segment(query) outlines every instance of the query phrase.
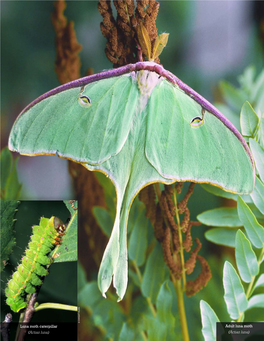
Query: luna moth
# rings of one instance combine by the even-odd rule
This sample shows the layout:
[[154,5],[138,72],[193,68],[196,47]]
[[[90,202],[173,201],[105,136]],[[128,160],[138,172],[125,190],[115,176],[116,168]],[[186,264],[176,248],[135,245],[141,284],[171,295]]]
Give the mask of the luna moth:
[[13,273],[12,277],[8,283],[5,293],[7,298],[6,302],[15,313],[27,307],[27,303],[24,297],[29,293],[34,293],[36,290],[36,286],[42,285],[43,277],[47,275],[48,273],[46,266],[52,263],[52,258],[47,256],[56,245],[61,245],[62,237],[64,235],[65,227],[60,219],[56,217],[51,217],[50,219],[42,217],[40,220],[40,224],[32,227],[33,233],[31,236],[31,240],[26,249],[25,254],[22,258],[21,263],[17,268],[17,271]]
[[56,154],[60,157],[70,159],[81,163],[89,170],[102,172],[110,178],[115,186],[117,197],[116,216],[111,236],[103,257],[98,276],[98,284],[103,296],[110,286],[112,279],[120,300],[124,296],[127,285],[127,253],[126,228],[130,208],[134,198],[141,189],[149,184],[157,182],[171,184],[177,181],[189,181],[213,184],[227,191],[238,193],[250,193],[254,186],[254,162],[247,144],[234,125],[210,103],[175,76],[160,65],[153,62],[138,62],[73,81],[55,88],[36,99],[23,110],[14,123],[9,140],[9,149],[27,155]]

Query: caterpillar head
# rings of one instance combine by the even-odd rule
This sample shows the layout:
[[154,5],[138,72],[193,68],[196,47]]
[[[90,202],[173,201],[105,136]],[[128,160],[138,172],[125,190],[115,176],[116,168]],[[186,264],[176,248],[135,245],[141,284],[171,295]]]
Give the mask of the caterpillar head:
[[66,228],[62,221],[60,221],[62,220],[56,217],[54,217],[54,227],[57,232],[60,233],[64,234],[64,232]]

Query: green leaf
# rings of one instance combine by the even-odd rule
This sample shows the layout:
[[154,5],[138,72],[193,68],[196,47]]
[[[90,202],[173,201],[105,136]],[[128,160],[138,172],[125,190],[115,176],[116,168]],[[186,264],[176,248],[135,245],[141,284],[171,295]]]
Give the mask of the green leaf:
[[166,324],[162,322],[158,319],[152,318],[154,317],[148,317],[144,320],[146,320],[146,327],[148,335],[148,341],[155,341],[166,340]]
[[143,337],[142,336],[139,331],[136,330],[135,326],[131,326],[126,322],[124,322],[120,333],[118,341],[133,341],[137,340],[140,341],[144,341]]
[[128,271],[129,273],[129,279],[132,280],[135,285],[140,288],[141,287],[141,283],[139,278],[137,274],[138,273],[135,273],[132,269],[132,267],[129,267]]
[[256,256],[253,250],[249,241],[241,230],[238,230],[236,236],[235,254],[237,266],[241,277],[244,282],[248,283],[251,281],[252,277],[257,275],[259,271],[259,267]]
[[220,84],[220,89],[224,98],[228,105],[229,106],[238,111],[239,111],[243,104],[245,100],[246,95],[245,92],[240,89],[235,88],[233,85],[226,81],[221,81]]
[[75,214],[78,209],[78,201],[76,200],[65,200],[63,201],[65,205],[69,211],[71,216]]
[[240,118],[237,112],[237,111],[231,109],[230,107],[223,103],[222,103],[217,102],[213,104],[219,109],[219,111],[222,113],[231,121],[238,130],[240,129]]
[[0,249],[1,253],[1,262],[0,271],[1,273],[9,259],[10,254],[12,253],[13,249],[16,244],[14,225],[15,220],[14,217],[16,213],[19,202],[14,200],[8,200],[10,201],[0,199],[0,210],[1,214],[0,215],[1,219],[0,230],[0,237],[1,245]]
[[169,285],[168,286],[169,282],[168,280],[165,280],[161,286],[159,293],[157,297],[156,306],[157,304],[157,315],[161,321],[166,322],[167,320],[168,324],[174,325],[174,318],[171,312],[172,306],[172,294]]
[[259,74],[252,88],[252,103],[253,101],[255,105],[254,105],[256,112],[263,110],[264,104],[264,95],[263,97],[264,91],[264,70],[262,70]]
[[[234,193],[224,191],[224,190],[218,187],[207,184],[201,184],[201,185],[206,191],[215,195],[219,197],[230,199],[237,201],[238,195]],[[248,195],[240,195],[243,200],[248,203],[252,202],[251,197]]]
[[93,207],[92,211],[95,217],[98,224],[104,233],[108,236],[112,235],[111,234],[112,229],[114,221],[111,214],[110,214],[108,210],[102,207],[96,206],[94,207]]
[[97,284],[94,280],[93,282],[87,283],[79,293],[78,298],[79,304],[90,312],[93,322],[95,326],[100,326],[100,329],[105,331],[105,336],[117,340],[121,330],[123,323],[125,319],[120,307],[118,303],[102,297],[97,285]]
[[237,230],[236,229],[220,228],[214,228],[207,231],[206,231],[205,235],[206,239],[214,243],[219,245],[223,245],[231,247],[235,247],[235,238]]
[[210,193],[214,194],[214,195],[226,198],[235,200],[237,199],[237,195],[233,193],[224,191],[224,190],[218,187],[210,185],[211,184],[201,184],[201,185],[204,189]]
[[254,159],[258,173],[262,181],[263,183],[264,181],[264,152],[260,145],[255,140],[251,139],[249,139],[249,145],[254,158]]
[[202,322],[202,332],[205,341],[215,341],[216,339],[216,322],[220,322],[217,316],[214,311],[208,303],[202,300],[200,302],[200,306]]
[[19,184],[18,176],[17,171],[17,165],[18,159],[17,157],[14,161],[12,170],[7,180],[6,184],[5,195],[5,199],[8,200],[17,199],[19,198],[22,186],[23,185]]
[[152,317],[153,315],[148,303],[147,302],[146,298],[141,295],[139,295],[139,296],[132,300],[132,305],[130,315],[132,322],[135,327],[134,329],[136,329],[139,331],[145,330],[145,317]]
[[256,282],[255,287],[254,285],[254,290],[258,287],[264,287],[264,274],[261,274],[257,281]]
[[250,298],[248,302],[248,308],[247,308],[248,310],[254,308],[264,308],[264,294],[260,294],[256,295]]
[[232,265],[227,260],[224,265],[223,278],[224,289],[225,293],[224,297],[227,307],[228,313],[232,319],[238,319],[240,313],[244,312],[247,308],[247,304],[248,304],[244,290],[239,277],[236,271]]
[[159,323],[164,323],[166,326],[166,339],[164,336],[163,340],[169,341],[173,341],[177,339],[177,336],[179,341],[179,330],[176,330],[177,324],[177,322],[179,326],[179,321],[176,322],[176,319],[172,311],[173,303],[173,298],[174,300],[172,289],[174,292],[172,283],[168,280],[166,280],[162,285],[159,292],[157,299],[156,305],[157,307],[157,319],[161,322]]
[[254,203],[258,209],[263,215],[264,213],[264,185],[262,181],[261,182],[257,176],[255,178],[255,185],[254,190],[250,195]]
[[248,204],[248,206],[251,210],[252,212],[255,216],[259,223],[263,226],[264,224],[264,216],[258,209],[255,205],[254,203],[252,204]]
[[144,273],[141,287],[142,293],[144,297],[149,297],[154,304],[155,304],[157,296],[159,292],[161,285],[168,276],[168,271],[166,266],[164,262],[162,250],[160,243],[156,243],[155,247],[150,255],[147,260],[146,267]]
[[70,220],[68,223],[65,233],[63,237],[62,243],[56,250],[56,254],[57,252],[60,256],[54,259],[54,263],[76,261],[78,260],[77,245],[78,224],[78,220],[77,201],[75,201],[73,205],[75,209],[72,208],[70,203],[68,202],[70,201],[64,201],[65,204],[70,211],[71,215]]
[[238,214],[241,221],[246,230],[248,236],[253,245],[257,248],[261,248],[263,247],[264,239],[264,231],[263,227],[259,224],[256,218],[248,206],[243,200],[240,196],[237,201],[238,205],[237,207],[238,211]]
[[80,262],[77,262],[77,273],[78,279],[77,277],[78,292],[80,292],[84,287],[87,283],[86,276],[86,274]]
[[17,172],[16,167],[18,159],[17,157],[13,162],[13,160],[12,155],[6,146],[1,152],[0,156],[1,174],[1,198],[7,200],[15,200],[19,198],[22,186],[23,185],[19,184]]
[[[256,70],[255,66],[251,65],[247,67],[246,67],[242,74],[238,77],[238,82],[245,92],[250,93],[252,92],[252,88],[254,87],[255,78],[256,74]],[[250,101],[254,100],[253,99],[251,95],[250,97]]]
[[143,265],[145,261],[146,251],[148,244],[147,236],[148,228],[149,223],[150,225],[149,219],[146,218],[145,213],[146,211],[143,204],[140,209],[138,205],[139,214],[132,231],[129,241],[129,257],[130,259],[135,261],[137,265],[138,266],[139,266]]
[[[260,123],[258,129],[257,134],[255,138],[256,140],[259,144],[263,151],[264,147],[264,121],[263,117],[262,117],[259,115],[260,117]],[[262,107],[264,107],[264,99],[262,99],[263,103]],[[262,112],[259,110],[258,114],[259,112],[259,114]],[[261,97],[264,98],[264,96]]]
[[86,284],[79,293],[78,296],[78,303],[79,305],[84,307],[88,307],[92,309],[96,307],[97,302],[103,299],[97,285],[96,281],[92,281],[92,282]]
[[1,172],[1,191],[5,189],[7,180],[11,172],[13,161],[12,155],[7,146],[4,148],[3,148],[0,154]]
[[198,215],[197,218],[200,222],[204,224],[209,226],[228,227],[238,227],[242,225],[237,213],[237,209],[235,208],[223,207],[222,208],[218,208],[206,211]]
[[249,102],[246,101],[242,107],[240,117],[241,131],[244,136],[253,137],[254,135],[259,122],[259,119],[256,113],[252,107]]
[[135,339],[134,330],[127,324],[129,323],[124,322],[120,333],[118,341],[134,341]]
[[[231,199],[235,201],[237,200],[238,195],[230,192],[227,192],[220,188],[215,186],[213,186],[209,184],[201,184],[201,185],[204,189],[210,193],[211,193],[217,196],[223,197],[229,199]],[[250,196],[246,195],[243,195],[241,196],[245,202],[251,202],[251,200]]]

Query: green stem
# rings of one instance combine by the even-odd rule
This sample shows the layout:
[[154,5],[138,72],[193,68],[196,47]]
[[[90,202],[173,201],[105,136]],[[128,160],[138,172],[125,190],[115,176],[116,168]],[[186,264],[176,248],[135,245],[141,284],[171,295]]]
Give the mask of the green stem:
[[36,306],[35,311],[38,311],[44,309],[58,309],[72,311],[78,311],[78,307],[69,305],[54,303],[42,303],[44,304],[40,304],[37,308]]
[[176,290],[178,307],[181,327],[183,339],[185,341],[189,341],[188,327],[187,322],[185,310],[184,301],[183,295],[185,290],[186,284],[186,275],[184,265],[185,264],[184,257],[184,252],[182,234],[181,230],[179,214],[177,206],[177,198],[176,194],[175,187],[174,188],[173,197],[175,206],[176,214],[176,219],[178,227],[178,232],[180,247],[180,255],[182,271],[182,285],[181,283],[181,279],[177,280],[172,277],[173,279],[173,283]]
[[180,254],[182,271],[183,289],[183,291],[185,291],[186,283],[186,275],[184,267],[185,262],[184,259],[184,250],[183,245],[182,234],[181,230],[179,214],[177,206],[177,200],[175,188],[174,187],[173,195],[176,212],[176,217],[178,228],[178,233],[180,245]]
[[[132,263],[135,269],[137,275],[140,282],[141,284],[142,282],[142,275],[139,268],[138,267],[135,261],[132,261]],[[147,302],[152,313],[155,318],[156,316],[156,312],[155,308],[152,303],[149,297],[146,297]]]
[[172,280],[174,285],[177,297],[177,301],[179,314],[180,321],[182,334],[183,338],[183,341],[189,341],[189,338],[188,329],[186,316],[184,303],[183,292],[181,284],[181,280],[177,280],[171,275]]
[[148,339],[145,332],[143,331],[141,331],[141,335],[144,341],[148,341]]
[[[252,293],[254,289],[254,284],[256,277],[256,275],[252,277],[251,281],[248,286],[246,294],[246,298],[249,299],[252,294]],[[263,247],[259,256],[258,263],[259,267],[260,266],[262,259],[264,255],[264,244]],[[239,315],[239,319],[238,317],[237,322],[242,322],[244,314],[242,311]]]
[[[19,323],[22,323],[24,318],[25,313],[23,312],[24,313],[20,313],[19,319]],[[17,328],[16,332],[15,341],[17,341],[19,336],[20,328]]]
[[[249,285],[247,291],[246,295],[247,299],[251,296],[254,283],[254,282],[256,278],[256,276],[253,276]],[[260,266],[264,253],[264,244],[263,247],[259,256],[258,263],[259,267]]]
[[[182,287],[181,282],[181,280],[176,280],[172,274],[171,275],[172,281],[174,285],[177,297],[177,301],[180,320],[183,341],[189,341],[189,338],[187,322],[185,310],[183,294],[184,294],[185,288],[186,278],[184,268],[184,258],[182,242],[182,235],[180,225],[180,220],[178,211],[177,206],[177,200],[175,190],[174,191],[174,201],[176,208],[176,217],[178,226],[179,236],[181,255],[181,263],[183,271],[183,277],[182,275],[184,285]],[[155,183],[155,187],[158,198],[160,202],[160,199],[161,193],[160,188],[158,183]],[[168,224],[167,220],[165,218],[165,223]]]
[[239,318],[235,321],[238,322],[243,322],[243,318],[244,314],[245,313],[241,312],[239,314]]

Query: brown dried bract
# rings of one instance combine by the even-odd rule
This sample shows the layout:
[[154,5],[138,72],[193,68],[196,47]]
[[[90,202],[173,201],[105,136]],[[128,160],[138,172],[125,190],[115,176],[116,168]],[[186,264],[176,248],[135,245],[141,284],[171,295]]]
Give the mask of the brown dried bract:
[[164,259],[165,262],[169,268],[172,274],[178,279],[180,279],[182,274],[182,270],[180,260],[177,254],[177,265],[173,258],[170,245],[171,245],[171,233],[169,228],[167,227],[164,232],[164,238],[162,242],[162,246]]
[[157,240],[161,242],[162,241],[164,237],[164,233],[166,226],[164,222],[164,221],[160,205],[161,204],[157,203],[156,214],[156,219],[153,225],[154,227],[154,235]]
[[78,43],[75,32],[73,23],[71,20],[68,24],[66,18],[64,15],[64,11],[66,7],[65,1],[59,0],[54,3],[54,11],[52,14],[52,21],[54,28],[56,36],[56,54],[55,71],[61,84],[80,78],[80,68],[81,64],[80,59],[78,55],[82,48],[82,46]]
[[[180,231],[174,217],[176,212],[176,208],[172,198],[176,193],[180,193],[182,189],[183,183],[179,183],[175,186],[171,185],[164,185],[164,190],[160,193],[157,187],[159,201],[156,205],[155,202],[156,198],[153,186],[148,186],[141,191],[139,196],[140,200],[144,202],[147,208],[147,216],[152,218],[151,222],[154,227],[154,234],[156,239],[161,243],[165,262],[169,268],[172,275],[177,279],[181,279],[183,272],[182,266],[187,275],[190,275],[194,270],[196,263],[196,259],[198,259],[202,265],[202,271],[195,281],[187,281],[186,292],[187,295],[192,295],[199,291],[202,287],[206,285],[211,276],[210,270],[208,264],[202,257],[198,255],[202,245],[198,238],[195,239],[197,245],[191,253],[188,260],[182,265],[182,261],[185,262],[182,253],[183,248],[186,253],[190,253],[193,243],[191,232],[191,227],[201,225],[201,222],[191,221],[190,218],[190,212],[187,206],[188,201],[193,192],[195,184],[191,183],[182,201],[178,203],[177,207],[179,216],[180,215],[184,214],[180,224]],[[182,242],[183,237],[179,237],[182,235],[185,236]]]
[[190,185],[187,192],[184,197],[182,201],[178,204],[179,213],[181,214],[185,212],[187,205],[189,199],[192,194],[194,189],[195,183],[190,183]]
[[141,201],[145,204],[146,208],[146,217],[150,219],[151,222],[154,226],[156,219],[156,195],[153,184],[143,188],[140,192],[138,196],[140,201]]
[[188,281],[186,285],[186,295],[190,297],[191,296],[192,296],[198,292],[204,287],[206,286],[211,277],[211,271],[209,265],[205,259],[202,256],[198,255],[197,254],[197,259],[198,259],[202,267],[202,270],[198,277],[193,281]]
[[177,230],[177,224],[175,222],[174,217],[173,217],[175,213],[174,209],[174,205],[173,207],[173,210],[171,211],[167,201],[165,191],[163,191],[160,198],[160,203],[165,216],[167,219],[172,229]]
[[[141,45],[140,47],[138,36],[140,25],[142,23],[146,29],[151,43],[152,49],[157,37],[156,19],[159,7],[159,3],[154,0],[137,0],[136,10],[134,0],[118,0],[113,2],[117,12],[117,16],[115,20],[111,6],[111,1],[105,0],[99,0],[98,7],[99,12],[102,16],[103,20],[100,26],[103,35],[107,40],[105,52],[108,59],[113,63],[115,68],[129,63],[134,63],[140,60],[142,55],[143,60],[146,60],[147,55],[143,51]],[[155,58],[155,62],[159,63],[159,58]]]
[[183,182],[178,182],[175,187],[176,193],[180,194],[182,190],[182,188],[184,184]]
[[185,266],[186,274],[188,275],[192,273],[195,267],[197,255],[199,251],[200,250],[202,245],[199,239],[197,237],[195,240],[197,245],[193,251],[192,251],[190,256],[188,260],[185,262]]
[[189,252],[190,251],[193,244],[191,233],[191,229],[192,225],[191,223],[188,223],[188,227],[185,231],[185,238],[183,242],[183,246],[186,252]]

